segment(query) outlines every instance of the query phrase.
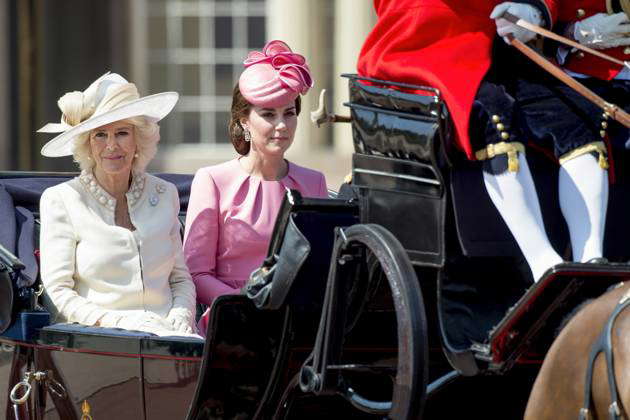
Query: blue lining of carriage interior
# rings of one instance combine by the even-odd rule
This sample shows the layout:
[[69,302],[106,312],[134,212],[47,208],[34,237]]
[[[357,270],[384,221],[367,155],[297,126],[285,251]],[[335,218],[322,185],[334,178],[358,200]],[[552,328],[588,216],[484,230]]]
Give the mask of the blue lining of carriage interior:
[[7,330],[0,334],[0,337],[3,337],[20,341],[32,341],[37,335],[38,330],[50,324],[50,313],[46,311],[24,311],[16,314],[16,318],[12,325]]

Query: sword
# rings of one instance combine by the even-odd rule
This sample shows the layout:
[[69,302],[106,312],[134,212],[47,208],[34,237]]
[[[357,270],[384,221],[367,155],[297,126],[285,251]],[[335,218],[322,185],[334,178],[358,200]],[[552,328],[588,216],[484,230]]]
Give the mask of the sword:
[[516,25],[529,30],[544,37],[554,40],[571,47],[591,54],[603,59],[628,68],[630,70],[630,62],[620,60],[597,50],[587,47],[572,40],[557,34],[551,31],[522,19],[506,11],[501,18],[505,19],[510,22]]

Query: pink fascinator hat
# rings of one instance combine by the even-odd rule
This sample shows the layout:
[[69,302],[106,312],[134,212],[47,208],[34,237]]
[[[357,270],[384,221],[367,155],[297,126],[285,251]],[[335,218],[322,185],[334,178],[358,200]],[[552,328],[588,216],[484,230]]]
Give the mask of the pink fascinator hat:
[[283,106],[295,100],[299,94],[304,94],[314,85],[311,77],[309,68],[304,57],[293,52],[286,43],[278,40],[268,42],[261,51],[251,51],[244,63],[245,69],[239,80],[239,89],[244,98],[252,105],[273,108]]

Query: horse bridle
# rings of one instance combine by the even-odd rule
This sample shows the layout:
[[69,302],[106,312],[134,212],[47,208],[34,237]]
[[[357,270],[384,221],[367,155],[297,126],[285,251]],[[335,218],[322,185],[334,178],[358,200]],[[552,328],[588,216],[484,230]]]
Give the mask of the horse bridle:
[[584,404],[579,413],[579,420],[586,420],[590,419],[590,412],[592,400],[591,395],[593,373],[595,360],[600,353],[604,353],[607,367],[608,384],[612,401],[608,408],[609,416],[609,420],[618,420],[622,419],[621,404],[619,400],[619,396],[614,371],[614,361],[612,343],[612,331],[615,320],[620,313],[630,305],[630,289],[620,299],[610,316],[603,330],[593,345],[590,353],[586,375],[584,395]]

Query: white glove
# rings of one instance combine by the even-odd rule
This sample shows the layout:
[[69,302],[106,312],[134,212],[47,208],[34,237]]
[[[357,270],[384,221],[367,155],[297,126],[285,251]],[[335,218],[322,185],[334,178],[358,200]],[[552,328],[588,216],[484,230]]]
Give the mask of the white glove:
[[122,315],[111,312],[108,313],[99,320],[99,325],[103,327],[114,328],[119,328],[131,331],[139,331],[153,333],[166,330],[171,332],[173,328],[172,325],[163,318],[153,312],[146,311],[140,312],[136,315]]
[[504,2],[497,5],[490,14],[490,18],[495,20],[497,28],[497,34],[507,42],[505,38],[510,32],[514,37],[522,42],[527,42],[535,38],[536,34],[524,28],[518,26],[500,17],[506,12],[508,12],[517,17],[535,25],[541,25],[542,21],[542,16],[540,11],[535,7],[528,4],[509,2]]
[[604,13],[599,13],[575,23],[574,36],[575,40],[581,44],[596,49],[605,49],[614,47],[630,45],[630,20],[624,12],[609,15]]
[[175,307],[170,310],[168,314],[166,319],[170,324],[170,329],[171,329],[177,332],[187,333],[191,334],[195,332],[193,326],[193,317],[191,311],[185,308],[179,307]]

